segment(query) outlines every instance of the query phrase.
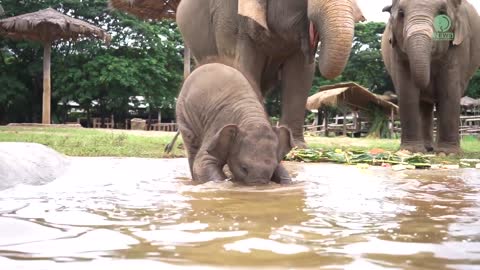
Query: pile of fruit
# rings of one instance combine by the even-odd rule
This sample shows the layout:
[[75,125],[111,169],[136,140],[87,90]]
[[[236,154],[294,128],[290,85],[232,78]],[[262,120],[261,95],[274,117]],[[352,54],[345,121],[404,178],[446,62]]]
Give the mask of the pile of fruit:
[[414,154],[407,151],[390,152],[382,149],[373,149],[368,151],[354,150],[346,150],[336,149],[332,151],[324,151],[317,149],[299,149],[295,148],[286,156],[285,160],[289,161],[310,162],[332,162],[358,166],[363,167],[371,165],[376,166],[391,167],[395,170],[416,169],[443,169],[472,168],[480,168],[480,160],[476,159],[463,159],[458,162],[444,161],[435,164],[435,155]]

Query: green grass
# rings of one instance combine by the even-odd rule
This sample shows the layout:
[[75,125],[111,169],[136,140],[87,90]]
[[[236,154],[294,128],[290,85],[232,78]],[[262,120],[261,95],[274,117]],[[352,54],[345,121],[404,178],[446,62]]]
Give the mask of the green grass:
[[[364,138],[334,137],[306,137],[309,147],[327,150],[342,149],[350,149],[363,151],[378,148],[394,152],[400,149],[400,139],[374,139]],[[450,157],[446,157],[435,159],[437,161],[445,160],[446,161],[455,161],[462,158],[480,158],[480,141],[477,137],[471,136],[467,136],[462,139],[461,146],[463,154],[459,156]]]
[[[181,137],[177,142],[173,153],[168,155],[164,153],[164,148],[166,144],[170,142],[175,133],[153,132],[142,132],[115,130],[101,130],[78,128],[53,128],[31,127],[0,127],[0,142],[34,142],[46,145],[62,153],[72,156],[93,156],[128,157],[162,158],[175,157],[184,157],[184,152]],[[401,142],[397,139],[379,139],[336,137],[332,138],[318,137],[307,137],[306,138],[308,145],[312,148],[320,148],[325,150],[336,149],[352,149],[365,151],[375,148],[381,148],[388,151],[397,151]],[[473,137],[465,137],[462,141],[462,148],[465,154],[460,157],[451,157],[447,159],[470,158],[480,158],[480,139]]]
[[400,140],[396,139],[376,139],[360,138],[338,137],[306,137],[309,147],[313,148],[328,149],[343,149],[350,148],[358,150],[368,150],[376,148],[380,148],[389,151],[396,151],[400,146]]
[[70,156],[90,156],[95,157],[99,156],[122,157],[134,157],[157,158],[174,157],[183,156],[183,152],[181,139],[177,141],[176,147],[172,154],[168,155],[164,154],[164,146],[170,142],[174,135],[170,133],[164,133],[160,136],[149,136],[133,135],[129,133],[118,131],[99,130],[76,128],[44,128],[4,127],[0,127],[0,141],[5,142],[33,142],[46,145],[60,152]]

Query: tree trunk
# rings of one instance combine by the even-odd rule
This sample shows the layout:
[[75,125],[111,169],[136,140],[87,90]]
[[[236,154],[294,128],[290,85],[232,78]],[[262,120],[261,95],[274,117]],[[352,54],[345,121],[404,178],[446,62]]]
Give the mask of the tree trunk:
[[100,103],[100,128],[105,128],[105,109],[103,100],[101,100]]
[[91,126],[91,119],[90,108],[87,108],[87,128],[90,128]]
[[149,131],[151,127],[152,115],[151,111],[151,107],[149,105],[148,114],[147,127],[147,131]]
[[44,74],[43,83],[43,95],[42,116],[42,124],[51,124],[51,83],[50,79],[51,63],[51,42],[46,42],[44,45],[44,49],[43,70]]

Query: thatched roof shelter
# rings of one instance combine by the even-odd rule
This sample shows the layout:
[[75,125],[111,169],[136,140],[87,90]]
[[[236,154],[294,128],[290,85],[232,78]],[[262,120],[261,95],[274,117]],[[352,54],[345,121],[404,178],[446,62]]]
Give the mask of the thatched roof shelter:
[[110,41],[110,36],[102,29],[83,21],[65,15],[51,8],[47,8],[36,12],[21,15],[0,20],[0,33],[8,37],[16,39],[23,39],[44,42],[51,42],[58,39],[76,39],[79,37],[86,37],[97,38],[106,41]]
[[76,39],[80,37],[88,37],[100,39],[107,42],[110,42],[110,37],[105,31],[100,28],[83,21],[65,15],[51,8],[47,8],[39,11],[12,17],[0,20],[0,34],[15,39],[23,39],[41,42],[44,44],[44,57],[43,61],[44,75],[44,83],[42,122],[44,124],[51,124],[50,115],[51,90],[50,79],[51,44],[54,40],[63,39]]
[[370,104],[374,104],[380,107],[388,114],[394,113],[398,115],[398,106],[390,102],[383,99],[378,95],[371,92],[367,89],[355,83],[342,83],[339,84],[321,87],[318,93],[311,96],[307,99],[306,109],[311,110],[317,109],[323,106],[333,106],[342,105],[347,106],[355,110],[368,110]]
[[111,8],[117,9],[136,16],[143,19],[153,19],[157,20],[166,19],[174,19],[176,10],[181,0],[110,0],[109,4]]
[[473,107],[480,106],[480,99],[477,100],[467,96],[466,96],[462,98],[461,99],[460,103],[461,107]]

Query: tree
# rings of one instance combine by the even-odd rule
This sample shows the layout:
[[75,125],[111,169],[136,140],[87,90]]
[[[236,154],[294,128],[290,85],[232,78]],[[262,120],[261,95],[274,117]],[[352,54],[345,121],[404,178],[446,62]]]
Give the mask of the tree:
[[480,97],[480,68],[475,74],[471,80],[469,84],[468,88],[466,92],[466,95],[471,97],[474,98],[479,99]]
[[[25,1],[20,6],[16,0],[3,0],[2,4],[6,12],[6,16],[12,16],[38,10],[50,6],[64,13],[100,26],[112,34],[113,38],[110,46],[104,46],[97,41],[81,40],[77,42],[57,42],[52,51],[52,109],[59,119],[61,108],[55,111],[57,102],[65,103],[71,100],[79,103],[81,108],[90,112],[106,116],[112,113],[125,116],[129,108],[129,99],[133,96],[144,96],[151,110],[166,109],[172,110],[182,78],[182,40],[174,22],[159,22],[143,21],[119,12],[113,12],[107,8],[107,0],[61,0]],[[0,82],[8,87],[0,95],[0,106],[4,105],[7,98],[10,103],[20,105],[12,107],[28,108],[15,118],[15,121],[38,121],[41,107],[41,70],[42,52],[38,44],[0,38],[1,59],[9,59],[0,63]],[[11,98],[12,93],[16,93],[25,99],[28,104],[21,104]],[[1,112],[3,115],[7,114],[6,120],[11,121],[11,112]]]

